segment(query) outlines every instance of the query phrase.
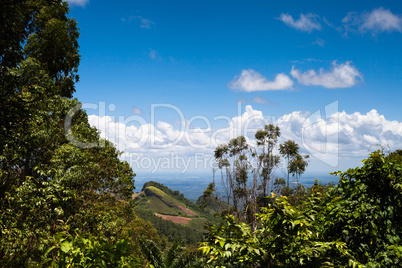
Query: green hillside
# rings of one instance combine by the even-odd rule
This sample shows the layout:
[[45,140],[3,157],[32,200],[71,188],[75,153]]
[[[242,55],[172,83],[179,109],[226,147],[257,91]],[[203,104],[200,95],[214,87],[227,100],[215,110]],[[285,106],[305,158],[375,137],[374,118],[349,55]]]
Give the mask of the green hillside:
[[220,220],[213,216],[217,211],[209,208],[205,209],[187,199],[178,191],[174,191],[162,184],[152,181],[144,184],[141,192],[132,195],[136,202],[136,212],[139,217],[152,223],[159,233],[163,235],[170,241],[180,240],[188,244],[191,244],[202,240],[205,224],[208,222],[216,223]]

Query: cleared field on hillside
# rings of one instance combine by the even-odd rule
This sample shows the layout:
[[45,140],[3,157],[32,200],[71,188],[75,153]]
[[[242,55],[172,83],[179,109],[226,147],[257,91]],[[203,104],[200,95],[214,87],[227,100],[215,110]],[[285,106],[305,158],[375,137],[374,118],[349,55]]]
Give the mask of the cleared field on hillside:
[[156,213],[155,212],[155,216],[157,216],[165,220],[167,220],[171,221],[175,223],[184,224],[189,224],[192,219],[190,218],[183,217],[177,216],[167,215]]

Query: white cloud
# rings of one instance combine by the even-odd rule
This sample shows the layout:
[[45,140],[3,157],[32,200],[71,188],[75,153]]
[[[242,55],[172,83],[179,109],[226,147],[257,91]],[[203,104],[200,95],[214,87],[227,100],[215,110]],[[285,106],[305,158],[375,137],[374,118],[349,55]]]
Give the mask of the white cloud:
[[391,32],[395,31],[402,32],[402,15],[393,14],[389,9],[385,9],[382,7],[375,9],[371,12],[367,12],[359,14],[354,12],[350,12],[344,17],[342,21],[344,25],[346,32],[351,31],[358,31],[363,33],[367,32],[371,32],[373,34],[377,34],[383,32]]
[[315,42],[312,43],[315,44],[316,44],[322,47],[326,46],[325,45],[325,41],[323,39],[319,38],[317,38]]
[[289,77],[283,73],[277,74],[274,81],[269,81],[263,76],[259,73],[251,69],[243,70],[240,76],[234,78],[229,84],[229,88],[248,92],[257,91],[280,90],[290,89],[293,85],[293,81]]
[[[151,29],[153,25],[156,25],[156,23],[148,19],[144,18],[141,16],[131,16],[127,18],[129,19],[123,18],[120,19],[124,22],[128,21],[129,22],[136,20],[140,22],[140,27],[146,29]],[[77,1],[79,0],[75,0]]]
[[85,5],[90,1],[88,0],[67,0],[67,1],[71,6],[75,5],[83,7],[85,7]]
[[158,52],[152,49],[150,49],[149,53],[149,57],[150,55],[151,59],[156,60],[160,60],[161,58]]
[[362,75],[355,67],[351,65],[349,61],[343,64],[337,64],[335,60],[332,64],[332,69],[329,71],[325,71],[321,68],[318,73],[314,70],[309,70],[303,73],[299,70],[295,69],[293,65],[291,72],[292,77],[296,78],[299,83],[306,85],[313,85],[322,86],[328,88],[344,88],[351,87],[358,83],[362,79]]
[[150,29],[152,25],[156,25],[154,24],[156,23],[148,19],[144,18],[140,16],[137,16],[137,17],[141,22],[140,28],[141,26],[141,28]]
[[284,23],[290,27],[294,28],[298,30],[307,32],[311,32],[314,30],[320,30],[322,29],[321,25],[318,21],[318,15],[310,13],[305,15],[304,14],[300,14],[300,18],[298,20],[294,20],[292,16],[288,14],[282,13],[280,16],[279,20],[283,21]]
[[[119,150],[124,152],[123,158],[133,165],[135,171],[146,169],[150,171],[161,171],[156,162],[164,160],[178,158],[187,163],[193,161],[192,166],[196,165],[194,161],[198,155],[199,164],[207,158],[213,162],[213,152],[216,146],[240,135],[245,135],[252,145],[256,130],[268,123],[274,123],[280,127],[281,133],[280,143],[289,139],[295,140],[300,146],[302,153],[308,153],[312,156],[314,151],[319,152],[314,161],[321,163],[339,163],[332,160],[339,159],[347,164],[346,168],[351,167],[350,159],[360,160],[366,158],[369,151],[375,150],[371,147],[380,144],[393,150],[402,148],[402,122],[387,120],[384,116],[379,114],[376,110],[372,110],[366,114],[356,113],[350,114],[334,111],[322,118],[319,111],[314,113],[297,111],[284,115],[278,119],[264,115],[261,111],[256,110],[247,104],[244,112],[232,118],[224,117],[227,121],[227,127],[216,129],[210,127],[202,128],[191,128],[187,125],[183,128],[176,128],[170,123],[159,121],[153,125],[147,122],[139,116],[133,116],[122,122],[117,122],[110,116],[99,117],[95,115],[89,115],[89,123],[101,130],[101,136],[113,141]],[[201,170],[210,171],[212,166],[202,164]],[[171,163],[165,168],[180,169],[185,166],[171,167]],[[136,126],[132,125],[133,121],[141,123]],[[343,168],[337,165],[336,169]],[[152,165],[149,168],[146,164]]]

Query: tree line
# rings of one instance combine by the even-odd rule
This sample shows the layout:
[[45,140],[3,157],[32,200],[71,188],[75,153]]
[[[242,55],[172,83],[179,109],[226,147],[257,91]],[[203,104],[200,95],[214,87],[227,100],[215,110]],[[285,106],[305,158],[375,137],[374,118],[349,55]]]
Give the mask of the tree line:
[[[223,213],[232,214],[243,221],[249,224],[254,229],[256,228],[257,220],[256,214],[260,208],[267,206],[268,202],[267,196],[270,191],[270,186],[274,179],[273,173],[279,167],[280,161],[280,155],[286,159],[287,180],[286,187],[283,191],[290,191],[289,180],[289,174],[296,176],[297,180],[305,171],[308,164],[309,155],[301,155],[299,152],[299,145],[292,140],[285,141],[275,150],[277,145],[278,139],[281,135],[279,127],[272,124],[268,124],[262,129],[257,130],[255,134],[256,148],[247,143],[247,139],[243,136],[232,139],[226,144],[219,145],[216,149],[214,153],[221,175],[220,183],[223,189],[223,193],[219,193],[215,187],[215,182],[208,186],[213,191],[203,192],[212,196],[215,192],[218,200],[224,200],[226,204],[230,204],[229,208],[224,210]],[[281,185],[277,180],[275,186]]]

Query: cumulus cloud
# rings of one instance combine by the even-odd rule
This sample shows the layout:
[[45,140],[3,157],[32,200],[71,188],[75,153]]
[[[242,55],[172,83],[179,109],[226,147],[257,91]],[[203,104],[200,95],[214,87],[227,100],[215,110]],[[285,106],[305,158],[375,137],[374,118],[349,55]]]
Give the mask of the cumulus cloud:
[[68,2],[70,6],[76,5],[78,6],[85,7],[85,5],[90,1],[88,0],[67,0],[67,2]]
[[332,70],[326,71],[321,68],[318,73],[314,70],[309,70],[303,73],[299,70],[292,66],[291,74],[293,78],[297,79],[300,84],[307,85],[311,85],[322,86],[328,88],[344,88],[351,87],[358,83],[363,77],[361,73],[348,61],[343,64],[337,64],[335,60],[332,64]]
[[[152,124],[147,122],[142,117],[134,115],[122,121],[116,121],[113,117],[90,115],[89,120],[90,124],[100,129],[102,137],[106,138],[115,143],[118,149],[124,152],[122,157],[130,163],[135,170],[147,168],[149,163],[152,171],[160,171],[160,167],[157,162],[168,158],[182,159],[183,165],[178,168],[183,168],[185,161],[188,165],[191,160],[193,165],[198,154],[200,163],[208,159],[213,163],[213,153],[216,146],[243,134],[250,143],[255,146],[254,137],[255,132],[266,124],[273,123],[279,126],[281,130],[280,144],[289,139],[295,140],[300,146],[302,153],[309,153],[317,161],[325,163],[333,167],[337,167],[338,159],[356,158],[360,159],[366,158],[373,145],[381,144],[393,150],[402,148],[402,123],[397,121],[389,121],[375,110],[362,114],[357,112],[350,114],[325,107],[324,111],[318,111],[314,113],[303,111],[296,111],[277,118],[264,115],[262,111],[258,111],[247,105],[243,113],[231,118],[225,116],[215,117],[212,121],[223,120],[227,121],[227,126],[222,128],[214,129],[210,125],[204,128],[192,128],[188,125],[178,128],[167,122],[159,121]],[[212,167],[202,163],[204,171],[210,171]],[[167,163],[166,168],[172,168],[171,164]],[[191,118],[186,122],[192,122]]]
[[277,74],[274,81],[269,81],[263,76],[259,73],[251,69],[246,70],[242,70],[240,76],[237,76],[229,83],[228,88],[235,89],[248,92],[257,91],[282,90],[290,89],[293,85],[293,81],[289,77],[283,73]]
[[392,31],[402,32],[402,15],[393,14],[389,9],[385,9],[381,7],[369,12],[360,13],[352,12],[348,13],[343,19],[342,21],[344,25],[346,32],[351,31],[358,31],[363,33],[370,32],[374,35],[383,32],[394,32]]
[[321,25],[318,21],[319,16],[315,14],[310,13],[305,15],[304,14],[300,14],[300,18],[296,21],[292,16],[288,14],[282,13],[279,18],[279,20],[283,21],[284,23],[290,27],[294,28],[298,30],[307,32],[311,32],[315,30],[320,30],[322,29]]

